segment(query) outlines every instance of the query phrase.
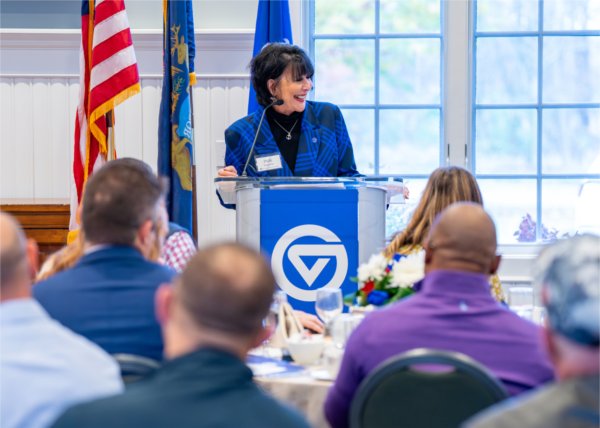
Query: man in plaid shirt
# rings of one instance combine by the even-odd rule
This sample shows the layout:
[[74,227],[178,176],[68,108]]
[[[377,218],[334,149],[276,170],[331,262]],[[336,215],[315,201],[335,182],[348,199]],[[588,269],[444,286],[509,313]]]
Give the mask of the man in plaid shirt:
[[184,268],[191,257],[198,251],[195,243],[188,231],[175,223],[169,221],[169,230],[161,252],[162,263],[181,273]]

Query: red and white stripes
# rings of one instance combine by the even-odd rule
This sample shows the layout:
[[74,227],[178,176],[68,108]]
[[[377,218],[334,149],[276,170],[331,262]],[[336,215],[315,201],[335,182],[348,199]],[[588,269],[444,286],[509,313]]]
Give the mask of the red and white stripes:
[[107,142],[108,137],[107,114],[113,110],[115,106],[140,91],[139,75],[128,21],[123,0],[84,0],[82,4],[82,34],[80,54],[80,97],[76,115],[73,172],[77,198],[72,197],[71,226],[76,225],[74,212],[83,195],[83,189],[89,175],[105,162],[109,148]]

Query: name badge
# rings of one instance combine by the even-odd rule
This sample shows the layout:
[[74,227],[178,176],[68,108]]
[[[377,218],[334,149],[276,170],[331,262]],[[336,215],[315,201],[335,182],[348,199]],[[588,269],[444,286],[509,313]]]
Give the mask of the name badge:
[[282,168],[282,163],[280,154],[276,153],[271,154],[258,156],[255,156],[256,167],[259,172],[274,170]]

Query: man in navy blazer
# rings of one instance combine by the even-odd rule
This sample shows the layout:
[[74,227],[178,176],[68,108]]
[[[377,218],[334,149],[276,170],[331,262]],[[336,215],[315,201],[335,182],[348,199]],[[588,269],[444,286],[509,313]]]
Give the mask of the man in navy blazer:
[[110,354],[121,353],[135,354],[158,360],[162,359],[163,345],[159,325],[154,316],[154,294],[161,284],[170,282],[175,274],[172,270],[146,259],[156,244],[161,206],[164,202],[164,186],[145,163],[133,159],[120,159],[106,164],[89,179],[85,191],[82,214],[82,229],[86,242],[84,255],[76,265],[33,286],[33,295],[51,316],[70,329],[96,343]]

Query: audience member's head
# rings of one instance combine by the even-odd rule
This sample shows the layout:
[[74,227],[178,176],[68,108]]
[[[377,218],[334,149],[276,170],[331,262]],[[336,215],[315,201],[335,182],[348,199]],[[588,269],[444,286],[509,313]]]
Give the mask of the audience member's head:
[[129,245],[137,247],[147,257],[155,245],[159,232],[160,207],[164,197],[164,187],[161,181],[144,162],[129,158],[125,158],[109,162],[91,176],[86,186],[83,200],[82,221],[82,228],[88,243],[95,244]]
[[158,216],[155,231],[156,229],[156,239],[153,246],[152,246],[147,255],[147,259],[165,264],[163,260],[161,260],[161,255],[169,230],[169,219],[167,210],[166,205],[163,200],[159,207]]
[[76,264],[79,259],[83,256],[85,248],[85,235],[80,229],[74,236],[74,240],[46,258],[40,269],[36,278],[36,282],[42,281],[58,273],[70,268]]
[[204,345],[214,346],[225,349],[242,356],[250,349],[261,343],[268,333],[264,330],[262,322],[268,313],[275,287],[275,279],[263,257],[257,252],[239,244],[220,244],[201,250],[191,259],[173,287],[164,286],[159,291],[157,299],[157,312],[162,325],[165,344],[165,356],[170,359]]
[[559,380],[578,376],[600,373],[600,237],[589,235],[582,235],[553,244],[543,250],[534,266],[535,273],[534,280],[537,286],[541,287],[542,295],[547,311],[547,327],[546,332],[547,344]]
[[494,274],[499,266],[500,256],[496,255],[496,232],[494,222],[480,204],[461,202],[452,205],[442,211],[433,224],[425,244],[426,256],[426,272],[434,270],[453,270],[487,274]]
[[37,248],[33,241],[28,241],[23,233],[19,224],[13,217],[6,213],[0,212],[0,301],[4,301],[17,298],[25,298],[30,296],[30,290],[31,280],[35,272],[35,266],[37,262]]
[[429,178],[420,200],[405,230],[396,236],[384,251],[386,257],[391,257],[403,247],[413,247],[422,245],[436,216],[443,210],[450,205],[457,202],[471,202],[483,205],[481,193],[475,178],[465,169],[454,166],[441,167],[433,171]]

